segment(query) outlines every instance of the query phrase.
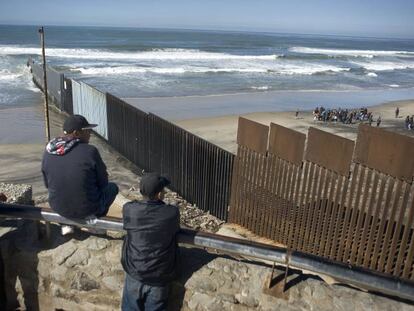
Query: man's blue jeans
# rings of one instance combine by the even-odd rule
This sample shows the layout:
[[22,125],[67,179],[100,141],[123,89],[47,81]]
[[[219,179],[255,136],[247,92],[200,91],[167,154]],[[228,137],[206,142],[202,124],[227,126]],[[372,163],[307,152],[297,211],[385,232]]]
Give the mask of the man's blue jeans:
[[168,301],[169,285],[161,286],[156,286],[146,285],[136,280],[130,276],[126,272],[125,282],[123,291],[122,302],[122,311],[162,311],[167,310]]
[[111,205],[115,199],[119,191],[119,190],[118,186],[114,183],[110,182],[108,184],[103,190],[101,194],[100,203],[100,209],[97,211],[95,216],[99,218],[100,217],[105,217],[108,212]]

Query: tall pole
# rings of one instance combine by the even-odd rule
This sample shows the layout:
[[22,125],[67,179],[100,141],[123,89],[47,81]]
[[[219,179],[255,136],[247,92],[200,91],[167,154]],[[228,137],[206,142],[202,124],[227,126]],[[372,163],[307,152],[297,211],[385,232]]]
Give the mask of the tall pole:
[[44,88],[45,103],[44,107],[45,121],[46,134],[47,142],[51,141],[50,140],[50,135],[49,114],[48,94],[47,89],[48,91],[47,85],[46,64],[45,54],[44,37],[44,30],[43,25],[38,31],[40,35],[40,36],[42,51],[43,68]]

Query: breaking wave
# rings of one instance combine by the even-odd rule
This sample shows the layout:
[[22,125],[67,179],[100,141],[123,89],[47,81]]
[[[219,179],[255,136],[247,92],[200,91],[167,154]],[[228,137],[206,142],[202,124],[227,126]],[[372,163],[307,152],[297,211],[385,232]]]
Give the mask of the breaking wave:
[[[78,59],[121,60],[274,60],[280,56],[275,54],[267,55],[236,55],[224,53],[216,53],[208,52],[192,49],[155,49],[151,51],[121,52],[117,52],[95,49],[76,49],[54,48],[48,48],[46,51],[46,56],[53,57]],[[39,48],[15,46],[0,46],[0,55],[40,55],[41,52]]]
[[83,67],[73,68],[70,71],[79,72],[85,75],[115,75],[139,73],[173,74],[200,73],[242,73],[271,74],[294,75],[306,75],[341,72],[350,70],[350,68],[345,68],[327,65],[307,64],[300,65],[276,65],[264,67],[247,67],[243,68],[235,67],[212,68],[191,66],[181,67],[165,67],[167,68],[151,67],[123,66],[113,67],[91,67],[87,68]]
[[410,55],[414,56],[414,52],[408,51],[392,51],[370,50],[361,50],[339,49],[325,49],[321,48],[299,47],[291,47],[289,50],[292,52],[306,54],[319,54],[331,56],[331,57],[342,56],[361,57],[372,58],[376,56],[397,56]]
[[388,71],[399,70],[410,69],[414,69],[414,62],[398,62],[384,61],[380,61],[372,62],[374,61],[366,62],[361,62],[353,61],[352,64],[364,68],[369,71]]

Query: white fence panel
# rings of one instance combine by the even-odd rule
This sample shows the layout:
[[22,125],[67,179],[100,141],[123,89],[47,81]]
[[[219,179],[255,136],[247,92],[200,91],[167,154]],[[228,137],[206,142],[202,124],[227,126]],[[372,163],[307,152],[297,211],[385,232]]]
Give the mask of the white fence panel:
[[95,123],[99,125],[93,130],[107,140],[108,140],[107,110],[106,98],[105,94],[82,82],[77,82],[72,80],[73,108],[73,113],[82,115],[91,123]]

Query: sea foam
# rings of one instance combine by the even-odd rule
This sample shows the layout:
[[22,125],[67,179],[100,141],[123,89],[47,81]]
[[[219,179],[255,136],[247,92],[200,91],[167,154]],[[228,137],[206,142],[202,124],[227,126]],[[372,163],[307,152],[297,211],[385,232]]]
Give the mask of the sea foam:
[[[206,52],[194,49],[155,49],[151,51],[121,52],[112,52],[104,50],[94,49],[76,49],[54,48],[46,48],[46,56],[63,58],[84,59],[90,59],[109,60],[113,59],[126,60],[274,60],[280,56],[275,54],[265,55],[236,55],[224,53],[220,53]],[[0,46],[0,55],[40,55],[40,49],[32,47],[12,46]]]
[[412,62],[402,62],[380,61],[369,61],[363,62],[353,61],[352,64],[364,68],[369,71],[388,71],[399,70],[410,69],[414,69],[414,63]]
[[[118,75],[140,73],[173,74],[200,73],[198,74],[209,73],[243,73],[247,74],[251,73],[256,74],[271,74],[294,75],[310,75],[323,73],[348,71],[351,69],[349,68],[338,67],[329,65],[307,64],[274,64],[267,66],[260,63],[261,67],[255,67],[259,64],[251,63],[253,64],[244,64],[245,68],[235,67],[228,67],[216,68],[202,67],[187,65],[184,67],[149,67],[127,66],[105,67],[76,67],[71,69],[70,71],[79,72],[85,75]],[[223,64],[227,66],[231,64]]]
[[299,47],[291,47],[289,50],[296,53],[311,54],[321,54],[331,56],[342,56],[361,57],[372,58],[376,56],[393,56],[410,55],[414,55],[414,52],[408,51],[394,51],[372,50],[362,50],[340,49],[325,49],[321,48]]

